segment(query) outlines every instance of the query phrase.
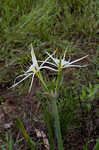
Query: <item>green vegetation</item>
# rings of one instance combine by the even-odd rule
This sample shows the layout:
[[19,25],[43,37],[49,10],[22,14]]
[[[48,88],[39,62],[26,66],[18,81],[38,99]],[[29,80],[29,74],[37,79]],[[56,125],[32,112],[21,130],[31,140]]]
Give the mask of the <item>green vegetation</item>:
[[[23,82],[18,86],[12,89],[7,89],[13,85],[15,78],[19,75],[24,73],[31,64],[30,45],[32,42],[37,60],[44,60],[47,58],[46,51],[51,54],[55,51],[58,58],[63,55],[67,49],[66,60],[75,60],[86,55],[90,55],[88,57],[80,62],[80,65],[89,65],[84,68],[68,68],[62,71],[62,75],[57,84],[56,88],[58,92],[57,108],[58,107],[64,149],[69,150],[73,150],[81,148],[85,150],[97,149],[98,145],[96,142],[99,137],[99,129],[98,125],[99,111],[98,105],[99,93],[99,43],[99,8],[99,4],[98,0],[34,0],[1,0],[0,3],[0,114],[2,109],[4,114],[6,114],[3,108],[8,101],[10,101],[12,96],[14,101],[18,101],[16,105],[16,115],[18,112],[18,116],[10,114],[9,120],[13,122],[14,126],[7,128],[7,132],[11,134],[9,136],[6,132],[6,139],[2,141],[5,135],[5,122],[1,128],[1,121],[0,124],[0,148],[12,150],[17,149],[28,149],[31,144],[36,143],[41,150],[45,150],[44,139],[40,140],[34,131],[36,127],[42,129],[46,134],[52,149],[57,148],[57,142],[53,125],[53,118],[49,112],[52,111],[49,107],[53,104],[49,104],[48,96],[43,90],[36,76],[35,78],[30,95],[27,92],[30,86],[31,78]],[[57,78],[57,74],[50,71],[41,70],[42,75],[48,84],[48,89],[55,89],[55,83]],[[36,109],[31,109],[26,102],[22,103],[28,94],[27,101],[31,99],[36,100]],[[19,128],[24,130],[21,134],[15,122],[16,118],[21,118],[22,122],[18,121]],[[27,137],[23,136],[26,131]],[[70,134],[74,139],[70,138]],[[47,129],[49,132],[47,135]],[[37,114],[36,110],[39,111]],[[39,109],[37,107],[40,105]]]

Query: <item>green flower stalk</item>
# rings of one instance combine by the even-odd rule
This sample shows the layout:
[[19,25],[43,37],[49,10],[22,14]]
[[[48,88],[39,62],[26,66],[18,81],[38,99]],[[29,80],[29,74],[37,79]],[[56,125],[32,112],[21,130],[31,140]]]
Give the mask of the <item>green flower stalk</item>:
[[58,111],[57,102],[58,94],[60,86],[62,75],[61,76],[62,70],[62,69],[70,67],[84,67],[87,65],[82,66],[78,65],[74,65],[74,63],[75,63],[89,56],[87,55],[81,58],[74,61],[70,62],[70,58],[68,61],[65,61],[65,57],[66,53],[65,51],[63,58],[62,59],[58,59],[53,57],[53,53],[51,56],[49,53],[47,53],[49,57],[53,60],[54,63],[50,62],[47,61],[48,64],[52,65],[56,68],[58,68],[57,71],[58,71],[58,75],[56,83],[56,85],[55,94],[53,91],[53,95],[51,99],[52,109],[52,113],[54,120],[54,124],[55,130],[57,141],[58,146],[58,150],[64,150],[63,145],[62,137],[61,133],[60,122]]
[[60,122],[58,111],[57,104],[57,99],[53,98],[51,101],[53,109],[53,113],[52,111],[54,120],[54,126],[57,140],[58,148],[58,150],[64,150],[63,145],[62,137],[61,133]]
[[62,71],[61,58],[58,66],[58,75],[56,83],[56,87],[55,92],[58,93],[61,81],[62,75]]

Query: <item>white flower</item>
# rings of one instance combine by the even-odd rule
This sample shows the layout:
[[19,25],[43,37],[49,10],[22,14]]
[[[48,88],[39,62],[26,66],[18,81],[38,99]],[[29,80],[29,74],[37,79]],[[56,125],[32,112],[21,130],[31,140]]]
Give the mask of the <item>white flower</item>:
[[[47,69],[55,71],[57,71],[57,70],[48,66],[44,66],[44,65],[48,60],[50,57],[49,57],[44,61],[37,61],[34,51],[33,46],[32,48],[32,43],[31,46],[31,50],[32,64],[29,68],[24,74],[20,75],[17,77],[16,78],[14,82],[14,86],[13,84],[10,88],[12,88],[16,86],[20,83],[26,79],[30,76],[32,75],[32,78],[29,90],[30,93],[32,86],[35,74],[41,69]],[[18,78],[22,77],[25,76],[23,79],[16,83],[15,83]],[[42,63],[39,67],[38,62],[42,62]]]
[[55,58],[51,55],[48,53],[47,54],[53,61],[54,63],[49,62],[47,61],[46,63],[50,64],[58,68],[60,63],[61,63],[61,66],[63,69],[69,67],[85,67],[88,65],[79,66],[81,65],[75,65],[73,64],[87,57],[89,56],[87,55],[85,56],[80,58],[73,61],[70,61],[70,58],[67,62],[65,59],[66,52],[65,51],[63,58],[61,60],[57,58]]

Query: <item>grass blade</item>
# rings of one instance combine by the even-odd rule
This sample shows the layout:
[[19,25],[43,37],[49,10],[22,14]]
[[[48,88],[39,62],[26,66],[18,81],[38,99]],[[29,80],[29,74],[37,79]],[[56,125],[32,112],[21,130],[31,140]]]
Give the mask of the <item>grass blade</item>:
[[19,121],[21,120],[17,118],[16,121],[17,126],[19,127],[22,133],[28,144],[31,149],[32,150],[36,150],[36,143],[33,141],[32,140],[28,134],[27,133],[21,121]]

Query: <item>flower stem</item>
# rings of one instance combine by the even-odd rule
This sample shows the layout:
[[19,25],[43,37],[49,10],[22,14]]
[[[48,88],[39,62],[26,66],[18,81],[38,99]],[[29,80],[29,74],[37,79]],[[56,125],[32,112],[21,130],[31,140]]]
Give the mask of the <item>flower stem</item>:
[[47,108],[45,102],[43,105],[43,109],[46,125],[47,123],[48,132],[49,140],[50,148],[51,150],[55,150],[54,139],[53,131],[52,124],[51,125],[52,118],[51,120],[52,117],[49,111],[48,110],[48,106]]
[[57,105],[56,101],[58,101],[56,99],[52,99],[51,103],[52,101],[53,113],[54,123],[55,127],[56,135],[58,146],[58,150],[64,150],[63,145],[61,132],[60,125],[59,117]]
[[[57,94],[60,86],[61,81],[61,77],[62,69],[61,64],[59,64],[58,71],[58,75],[56,83],[56,90]],[[61,62],[60,61],[60,63],[61,63]]]
[[42,84],[46,91],[49,91],[47,86],[43,79],[42,75],[41,75],[40,71],[36,73],[38,74],[37,75],[40,80],[42,83]]

